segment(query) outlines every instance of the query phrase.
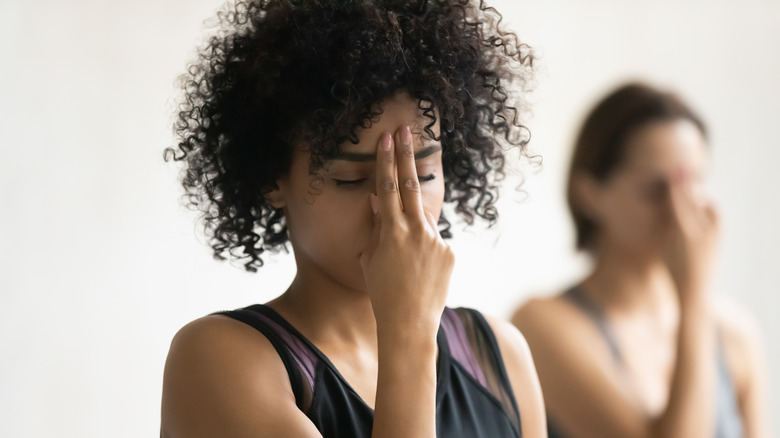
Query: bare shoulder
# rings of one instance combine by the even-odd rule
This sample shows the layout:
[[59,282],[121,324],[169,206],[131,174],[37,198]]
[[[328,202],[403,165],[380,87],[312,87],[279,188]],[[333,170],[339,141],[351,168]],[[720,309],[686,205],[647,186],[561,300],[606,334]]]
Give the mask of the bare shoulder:
[[503,358],[505,362],[511,363],[526,369],[533,368],[533,361],[529,347],[523,335],[517,328],[507,321],[488,315],[484,315],[485,319],[488,323],[494,334]]
[[763,346],[761,331],[757,319],[743,307],[727,299],[722,298],[715,301],[713,308],[713,312],[720,340],[727,362],[738,388],[744,388],[755,373],[754,367],[762,362]]
[[[527,396],[533,396],[534,386],[538,386],[538,379],[531,351],[524,337],[519,330],[510,323],[504,320],[487,315],[484,316],[495,336],[510,382],[518,399]],[[531,392],[527,391],[530,386]]]
[[[512,324],[520,330],[526,339],[534,356],[537,368],[544,369],[545,373],[554,372],[556,380],[558,373],[570,374],[571,368],[586,369],[593,367],[608,369],[612,366],[612,359],[607,345],[591,318],[563,294],[530,299],[516,310],[511,319]],[[549,376],[541,375],[543,388]]]
[[628,401],[629,397],[626,387],[619,379],[609,347],[593,320],[563,294],[550,297],[534,298],[522,305],[513,315],[512,322],[522,333],[527,341],[533,356],[543,392],[546,414],[566,436],[590,437],[611,436],[638,436],[637,426],[643,424],[643,418]]
[[593,324],[584,313],[561,294],[552,296],[530,299],[516,310],[511,319],[512,323],[528,338],[535,338],[565,339],[571,336],[581,336],[582,331],[572,329],[583,328],[588,332]]
[[250,343],[263,350],[266,346],[273,348],[264,336],[257,336],[257,332],[247,325],[231,318],[221,315],[209,315],[190,322],[179,330],[172,340],[170,354],[174,355],[179,353],[198,354],[209,353],[211,349],[228,349],[235,344]]
[[507,321],[486,315],[484,316],[494,333],[518,406],[522,420],[522,437],[547,437],[546,418],[541,388],[529,347],[520,331]]
[[744,344],[742,343],[753,344],[760,341],[761,333],[757,319],[743,307],[733,301],[726,299],[717,299],[713,307],[715,319],[718,329],[725,342]]
[[222,315],[208,315],[183,326],[173,338],[166,363],[166,381],[176,382],[181,378],[186,378],[198,373],[203,377],[208,377],[208,373],[218,370],[224,371],[238,369],[252,365],[265,365],[266,373],[275,370],[283,372],[284,368],[275,366],[277,358],[281,366],[281,360],[268,340],[248,325]]
[[297,408],[287,374],[281,359],[268,339],[248,325],[222,315],[210,315],[187,324],[173,337],[165,368],[163,387],[161,435],[165,438],[211,436],[235,437],[252,436],[273,436],[284,431],[294,430],[301,436],[310,437],[318,436],[314,427]]
[[560,308],[562,299],[560,295],[555,296],[531,298],[519,307],[514,313],[511,319],[512,323],[516,326],[534,326],[545,319],[540,315],[547,314],[551,312],[557,312],[556,309]]
[[722,348],[736,391],[746,436],[753,437],[765,437],[772,436],[768,429],[767,392],[767,374],[766,359],[761,331],[757,319],[745,309],[734,303],[724,299],[715,301],[714,314]]

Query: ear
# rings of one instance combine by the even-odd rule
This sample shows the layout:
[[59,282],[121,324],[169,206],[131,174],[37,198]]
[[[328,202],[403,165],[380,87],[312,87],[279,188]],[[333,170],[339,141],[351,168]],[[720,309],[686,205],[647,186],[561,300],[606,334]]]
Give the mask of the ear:
[[587,217],[592,220],[597,220],[600,212],[602,184],[591,175],[585,172],[576,172],[572,177],[572,185],[573,201],[579,210]]
[[273,189],[265,194],[264,197],[266,201],[275,208],[280,209],[286,207],[286,200],[282,189],[278,181],[274,185]]

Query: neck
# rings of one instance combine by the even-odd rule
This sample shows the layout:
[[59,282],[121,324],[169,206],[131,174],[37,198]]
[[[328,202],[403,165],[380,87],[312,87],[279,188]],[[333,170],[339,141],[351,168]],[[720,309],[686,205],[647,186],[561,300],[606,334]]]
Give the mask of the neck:
[[638,255],[606,246],[602,247],[596,255],[595,268],[591,275],[583,281],[582,285],[590,297],[606,308],[629,311],[641,308],[658,308],[668,303],[670,299],[674,299],[674,289],[667,270],[662,260],[657,257]]
[[342,347],[369,346],[376,345],[376,322],[368,294],[364,291],[347,288],[317,269],[302,269],[300,264],[295,278],[287,290],[279,297],[269,302],[268,305],[280,314],[307,338],[320,348],[338,349]]

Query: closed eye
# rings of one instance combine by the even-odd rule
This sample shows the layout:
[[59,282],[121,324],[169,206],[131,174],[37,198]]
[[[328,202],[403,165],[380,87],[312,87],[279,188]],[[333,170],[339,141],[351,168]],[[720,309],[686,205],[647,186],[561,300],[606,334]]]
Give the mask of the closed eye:
[[368,179],[364,178],[360,178],[362,179],[350,180],[342,180],[334,179],[335,182],[337,186],[355,186],[360,184],[366,181]]
[[[347,187],[352,186],[357,186],[367,181],[367,178],[359,178],[361,179],[349,180],[344,180],[334,179],[337,186]],[[418,179],[421,183],[431,181],[436,178],[435,174],[430,174],[425,176],[418,176]]]

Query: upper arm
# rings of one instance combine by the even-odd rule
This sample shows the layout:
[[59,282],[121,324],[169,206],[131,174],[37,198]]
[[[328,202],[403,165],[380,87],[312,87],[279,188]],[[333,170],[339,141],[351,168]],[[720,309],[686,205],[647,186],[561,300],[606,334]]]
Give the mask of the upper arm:
[[719,330],[728,367],[734,383],[746,438],[761,438],[768,437],[766,410],[767,406],[766,397],[766,361],[761,333],[757,322],[753,316],[732,305],[717,308]]
[[297,407],[286,370],[280,358],[268,340],[249,326],[224,316],[207,316],[191,323],[180,330],[173,339],[166,363],[163,386],[161,434],[164,438],[218,436],[227,438],[292,436],[319,437],[317,429]]
[[547,436],[544,406],[541,389],[529,348],[525,340],[518,330],[507,322],[486,316],[488,322],[495,335],[514,394],[521,417],[522,436],[532,438]]
[[571,438],[592,438],[608,436],[618,436],[628,438],[647,436],[650,424],[649,419],[638,407],[622,381],[618,377],[610,352],[597,330],[587,318],[571,306],[549,300],[532,300],[521,308],[511,320],[520,330],[527,340],[534,358],[544,396],[547,413],[560,431]]

